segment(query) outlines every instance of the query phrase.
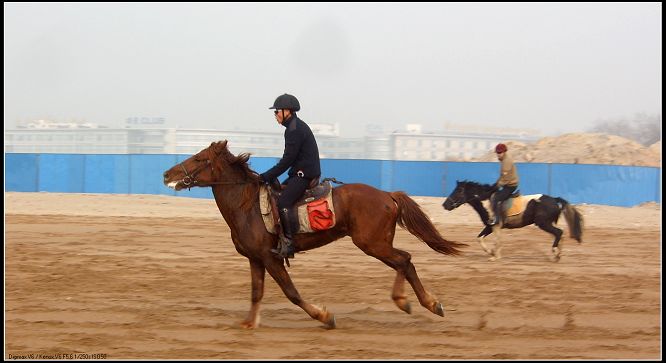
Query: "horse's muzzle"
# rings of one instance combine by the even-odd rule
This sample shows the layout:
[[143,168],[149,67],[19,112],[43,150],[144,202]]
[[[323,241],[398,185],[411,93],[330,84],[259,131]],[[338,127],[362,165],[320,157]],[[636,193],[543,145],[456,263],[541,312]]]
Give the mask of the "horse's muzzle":
[[447,201],[445,201],[442,205],[445,210],[450,211],[456,208],[458,206],[454,203],[451,203]]

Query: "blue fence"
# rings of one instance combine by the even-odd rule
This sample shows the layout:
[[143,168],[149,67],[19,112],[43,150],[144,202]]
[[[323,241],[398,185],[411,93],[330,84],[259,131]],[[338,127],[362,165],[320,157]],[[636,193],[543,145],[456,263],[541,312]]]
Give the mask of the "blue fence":
[[[49,192],[143,194],[175,195],[199,198],[212,198],[211,188],[198,188],[176,192],[162,184],[162,173],[191,155],[156,155],[152,154],[130,155],[42,154],[5,153],[5,191],[34,192],[40,191]],[[523,194],[545,194],[561,197],[575,204],[583,203],[622,206],[633,206],[644,202],[655,201],[661,203],[661,168],[629,166],[569,164],[517,163],[521,183],[519,188]],[[490,184],[496,180],[499,170],[499,162],[446,162],[322,159],[322,177],[334,177],[347,183],[364,183],[386,191],[402,190],[411,195],[445,197],[452,191],[458,180],[470,180]],[[250,159],[251,168],[260,173],[275,165],[279,158],[254,157]]]

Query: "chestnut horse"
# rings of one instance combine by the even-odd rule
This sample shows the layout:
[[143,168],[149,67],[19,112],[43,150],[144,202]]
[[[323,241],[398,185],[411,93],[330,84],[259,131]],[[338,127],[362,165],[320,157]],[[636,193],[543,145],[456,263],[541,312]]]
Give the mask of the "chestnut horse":
[[[328,328],[335,328],[335,318],[331,312],[303,300],[294,285],[284,265],[284,260],[277,257],[270,249],[276,248],[278,237],[268,232],[262,219],[259,204],[259,190],[262,183],[258,174],[250,169],[247,163],[250,156],[245,153],[235,156],[227,149],[227,140],[214,142],[210,146],[164,172],[164,184],[176,190],[193,187],[211,187],[218,208],[231,230],[231,238],[237,252],[249,259],[252,285],[251,305],[248,315],[240,324],[245,328],[254,328],[259,326],[259,308],[264,292],[264,279],[266,270],[280,287],[289,300],[303,309],[314,319],[321,321]],[[444,316],[444,308],[438,300],[424,288],[411,261],[411,254],[393,247],[396,223],[438,252],[449,255],[460,254],[459,248],[465,245],[444,239],[415,201],[402,192],[385,192],[364,184],[346,184],[333,189],[333,202],[336,215],[336,225],[328,230],[312,233],[296,234],[294,240],[297,251],[304,251],[320,247],[345,236],[350,236],[354,244],[365,253],[376,258],[397,271],[391,296],[395,304],[403,311],[411,314],[411,308],[406,296],[404,286],[405,279],[411,285],[421,305],[437,315]]]

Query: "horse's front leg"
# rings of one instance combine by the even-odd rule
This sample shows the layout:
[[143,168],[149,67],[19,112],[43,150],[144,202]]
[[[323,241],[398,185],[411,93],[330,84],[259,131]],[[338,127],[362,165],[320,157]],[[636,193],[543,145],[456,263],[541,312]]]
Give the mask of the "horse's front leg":
[[335,318],[333,314],[327,311],[325,307],[320,307],[307,303],[301,298],[292,281],[281,260],[274,257],[274,256],[270,256],[264,260],[265,266],[269,273],[280,287],[288,299],[294,304],[300,307],[314,319],[318,320],[325,324],[327,328],[331,329],[335,328],[336,324]]
[[477,237],[477,239],[479,243],[482,248],[487,254],[492,255],[492,253],[491,249],[487,247],[487,246],[484,242],[485,237],[492,233],[492,231],[493,231],[491,226],[486,225],[486,226]]
[[491,257],[487,260],[491,261],[495,261],[501,259],[501,240],[500,236],[501,224],[497,224],[492,227],[493,232],[495,235],[495,244],[494,248],[491,252]]
[[252,329],[259,326],[260,318],[259,311],[260,307],[260,303],[263,297],[264,290],[265,268],[261,261],[250,259],[251,279],[252,283],[251,302],[251,307],[245,320],[240,323],[240,326],[247,329]]

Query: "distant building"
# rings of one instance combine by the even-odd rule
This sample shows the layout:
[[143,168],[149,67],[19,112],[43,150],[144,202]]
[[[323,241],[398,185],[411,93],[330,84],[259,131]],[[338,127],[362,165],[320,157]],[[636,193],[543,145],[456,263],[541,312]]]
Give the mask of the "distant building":
[[484,154],[491,150],[497,143],[509,140],[521,141],[526,143],[536,141],[538,138],[519,135],[468,134],[458,133],[416,134],[409,133],[392,133],[389,137],[390,160],[440,160],[467,161],[473,158]]
[[389,135],[388,144],[389,154],[388,159],[399,160],[467,161],[484,154],[493,149],[497,143],[509,140],[519,141],[527,143],[537,141],[539,136],[521,130],[495,129],[490,132],[484,132],[484,128],[467,128],[472,131],[447,131],[435,133],[423,133],[420,124],[407,124],[405,132],[394,132]]
[[339,128],[339,124],[335,123],[336,124],[322,123],[308,123],[308,125],[314,134],[318,135],[335,136],[339,136],[340,132]]
[[81,128],[98,128],[98,125],[86,122],[78,122],[74,121],[64,122],[54,122],[41,119],[20,124],[17,126],[18,128],[39,129],[58,129]]
[[[22,153],[76,153],[99,154],[193,154],[205,148],[215,141],[228,140],[229,150],[236,154],[243,152],[262,157],[281,157],[284,150],[284,132],[266,132],[230,130],[164,128],[160,118],[151,118],[145,126],[139,121],[129,120],[126,128],[104,128],[73,123],[67,125],[40,120],[31,127],[27,126],[5,131],[4,141],[5,152]],[[427,161],[442,160],[467,160],[485,154],[499,142],[510,140],[529,142],[537,141],[538,137],[524,134],[513,134],[471,133],[452,131],[437,133],[423,133],[420,124],[408,124],[405,132],[395,132],[387,135],[377,134],[370,136],[351,138],[340,137],[338,124],[313,124],[312,129],[316,136],[321,158],[336,159],[420,160]],[[370,129],[377,133],[381,129],[371,125]]]

